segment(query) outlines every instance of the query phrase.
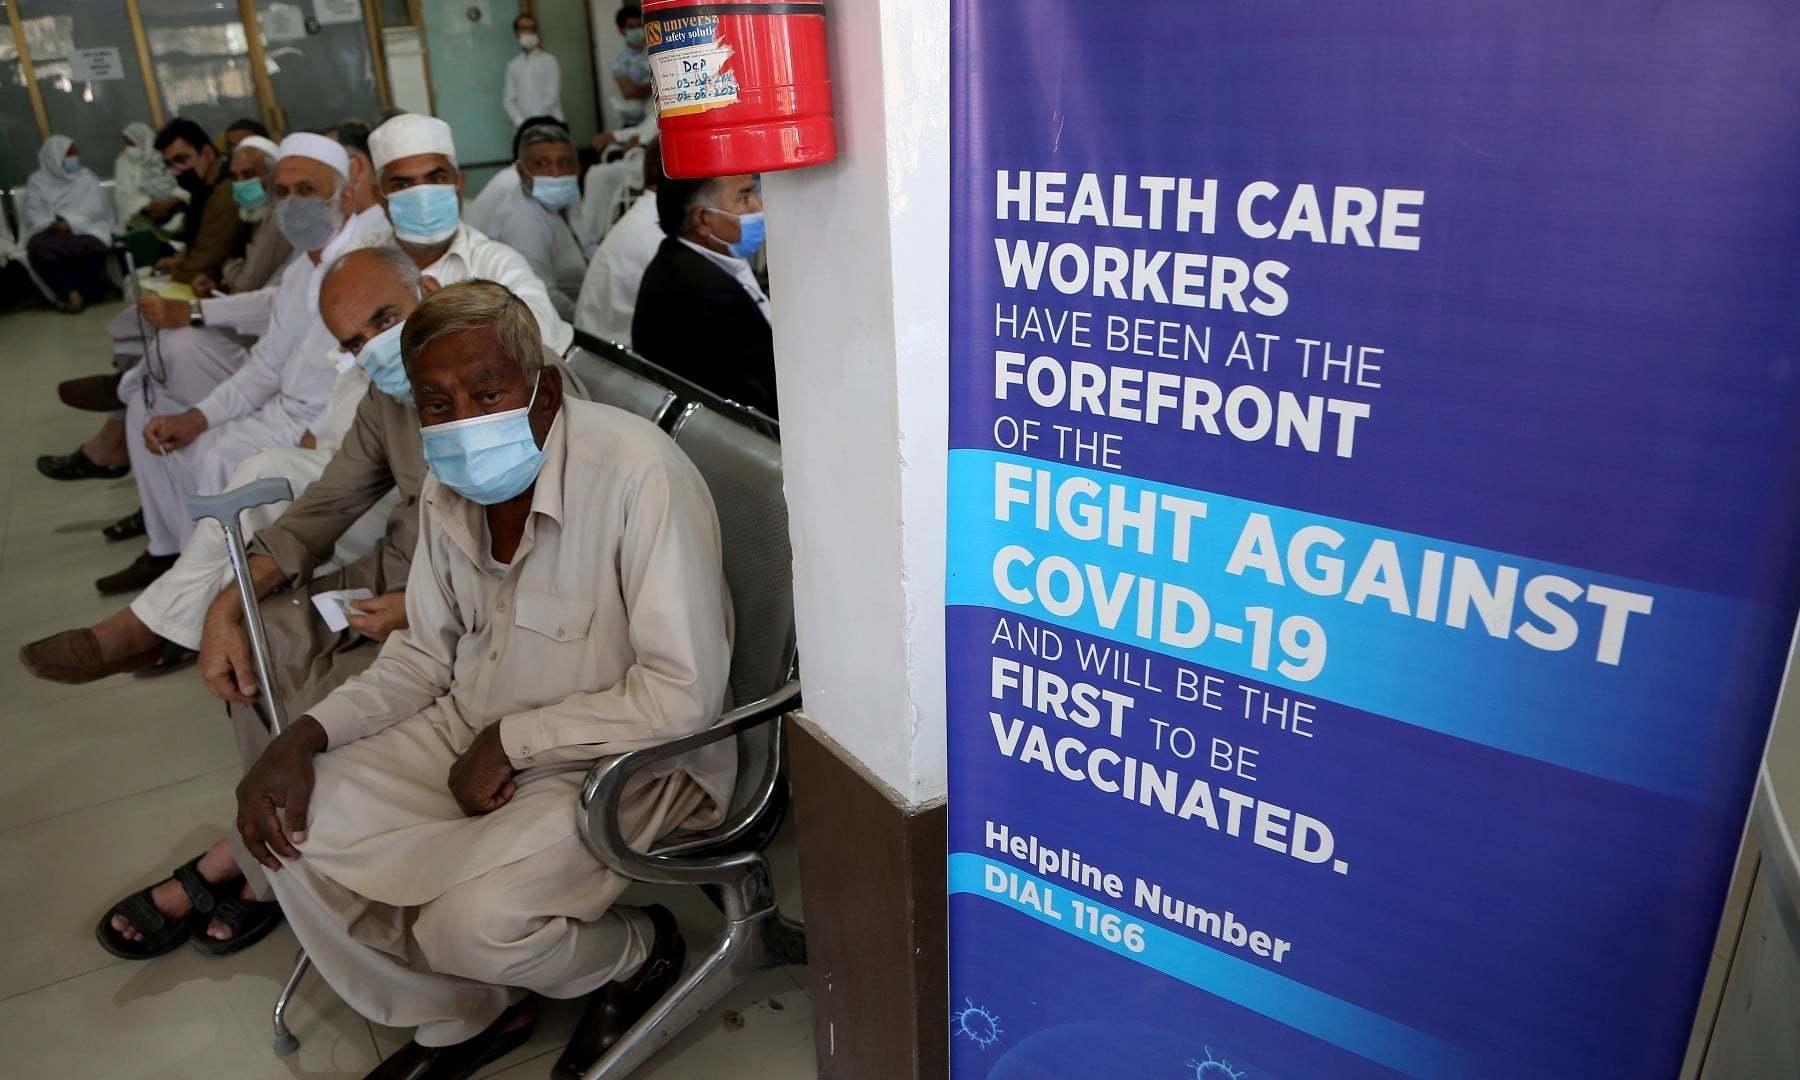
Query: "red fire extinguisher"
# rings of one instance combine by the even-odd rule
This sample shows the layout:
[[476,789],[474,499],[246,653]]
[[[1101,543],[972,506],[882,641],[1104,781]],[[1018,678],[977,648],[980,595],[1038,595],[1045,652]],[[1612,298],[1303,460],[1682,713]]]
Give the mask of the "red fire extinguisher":
[[676,178],[697,178],[798,168],[829,162],[836,157],[823,2],[648,0],[643,4],[646,43],[657,99],[664,170]]

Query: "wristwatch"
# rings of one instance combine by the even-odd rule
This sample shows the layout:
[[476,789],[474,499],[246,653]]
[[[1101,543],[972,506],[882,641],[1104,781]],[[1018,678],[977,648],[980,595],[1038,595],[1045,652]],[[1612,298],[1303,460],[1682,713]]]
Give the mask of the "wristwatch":
[[206,325],[201,302],[193,299],[189,304],[189,325],[195,327],[200,327]]

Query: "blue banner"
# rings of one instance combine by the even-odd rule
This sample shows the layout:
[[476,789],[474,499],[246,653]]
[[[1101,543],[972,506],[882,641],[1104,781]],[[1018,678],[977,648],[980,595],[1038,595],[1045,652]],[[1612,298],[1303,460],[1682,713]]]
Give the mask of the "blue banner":
[[1121,1077],[1176,1080],[1675,1077],[1683,1057],[1800,603],[1800,139],[1800,11],[1784,0],[1693,5],[1502,3],[955,0],[948,658],[952,1071],[957,1080]]

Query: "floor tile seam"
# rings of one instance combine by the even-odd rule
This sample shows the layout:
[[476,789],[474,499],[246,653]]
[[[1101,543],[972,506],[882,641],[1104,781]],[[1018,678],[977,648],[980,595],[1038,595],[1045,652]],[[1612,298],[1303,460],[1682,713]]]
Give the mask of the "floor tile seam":
[[10,993],[0,995],[0,1006],[20,998],[49,990],[64,983],[77,979],[130,962],[123,959],[113,959],[95,967],[63,976],[38,985]]
[[222,773],[242,770],[242,765],[229,765],[208,770],[142,790],[128,793],[80,807],[74,808],[31,821],[10,825],[0,826],[0,838],[4,838],[8,833],[21,829],[44,825],[62,818],[132,799],[152,795],[183,784],[189,783]]

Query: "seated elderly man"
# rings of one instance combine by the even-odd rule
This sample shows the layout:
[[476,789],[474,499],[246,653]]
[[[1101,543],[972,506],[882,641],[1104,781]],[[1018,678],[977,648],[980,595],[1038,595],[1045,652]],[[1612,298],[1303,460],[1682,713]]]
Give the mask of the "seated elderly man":
[[451,129],[443,120],[414,114],[401,114],[383,123],[369,135],[369,147],[377,177],[377,194],[392,223],[394,240],[426,274],[441,282],[483,279],[501,283],[519,297],[534,314],[544,342],[560,357],[573,342],[573,329],[557,314],[544,285],[516,250],[490,239],[461,220],[461,198],[467,179],[459,169]]
[[[227,259],[218,282],[204,272],[196,276],[191,287],[200,300],[188,301],[147,294],[107,320],[115,371],[69,380],[59,386],[59,397],[72,407],[113,413],[96,434],[71,454],[39,457],[38,471],[55,480],[75,480],[123,475],[129,465],[123,396],[143,392],[141,381],[146,375],[167,386],[176,400],[198,401],[242,366],[255,339],[267,331],[275,292],[270,283],[294,253],[291,245],[273,220],[274,204],[271,192],[278,147],[264,138],[249,135],[228,160],[233,196],[240,219],[252,227],[251,238],[244,257]],[[109,540],[125,540],[144,534],[142,511],[102,530]],[[153,357],[149,366],[140,363],[148,352]]]
[[[345,254],[328,271],[320,289],[321,315],[355,366],[345,375],[363,388],[341,446],[316,478],[273,524],[259,531],[250,545],[249,568],[263,606],[280,698],[296,711],[308,708],[372,661],[380,643],[405,620],[403,590],[418,538],[418,499],[426,471],[411,394],[399,353],[400,326],[419,303],[420,292],[437,288],[395,247],[374,247]],[[269,740],[253,702],[258,690],[222,536],[212,526],[196,532],[179,565],[129,608],[90,630],[67,631],[21,651],[29,668],[36,651],[75,651],[83,637],[122,653],[139,646],[153,654],[161,632],[203,649],[202,670],[209,688],[228,701],[236,740],[248,768]],[[96,930],[102,946],[125,959],[149,959],[192,939],[200,951],[221,956],[252,945],[280,920],[261,867],[240,848],[222,840],[162,882],[113,905]],[[400,496],[377,549],[332,573],[314,576],[349,527],[365,518],[392,491]],[[329,629],[308,601],[320,592],[366,588],[374,598],[355,603],[345,632]]]
[[571,321],[589,259],[597,245],[580,224],[578,162],[575,146],[566,127],[542,124],[527,128],[520,136],[521,150],[514,168],[521,182],[492,212],[490,236],[520,253],[544,284],[559,316]]
[[754,176],[738,175],[702,180],[664,180],[656,194],[658,214],[665,237],[640,283],[632,325],[633,348],[649,360],[730,399],[777,417],[777,398],[769,302],[748,261],[761,249],[765,235],[761,200]]
[[[372,1077],[464,1076],[525,1040],[535,1018],[531,993],[569,999],[598,990],[559,1069],[579,1071],[672,985],[686,949],[671,915],[616,905],[627,882],[591,858],[575,829],[580,769],[533,776],[521,770],[611,756],[704,730],[725,705],[731,626],[716,517],[706,485],[686,457],[652,424],[607,407],[565,399],[561,372],[544,364],[531,313],[502,286],[472,281],[429,297],[408,320],[401,339],[430,473],[422,496],[421,537],[406,591],[407,626],[390,637],[376,661],[274,739],[238,788],[241,839],[271,871],[274,890],[303,946],[335,990],[370,1020],[418,1030]],[[707,827],[722,819],[734,776],[733,748],[721,744],[637,780],[626,800],[624,834],[643,845],[680,826]]]
[[[462,216],[465,223],[488,235],[493,233],[495,212],[521,185],[521,175],[517,168],[505,168],[494,174],[483,187],[480,193],[463,208]],[[541,125],[548,125],[568,131],[566,122],[554,116],[545,115],[528,118],[516,128],[512,142],[512,160],[516,166],[521,156],[521,141],[526,131]]]
[[278,225],[303,256],[290,262],[277,283],[269,325],[239,370],[197,400],[177,395],[175,384],[157,384],[149,371],[141,385],[150,392],[125,394],[127,439],[149,539],[148,550],[126,569],[95,582],[103,595],[140,590],[173,565],[194,527],[185,505],[186,496],[222,492],[240,463],[259,449],[300,444],[327,405],[337,373],[326,358],[332,341],[317,313],[317,286],[325,268],[341,252],[377,241],[382,233],[382,214],[372,207],[357,214],[352,204],[348,158],[339,143],[303,132],[284,139],[274,177]]

